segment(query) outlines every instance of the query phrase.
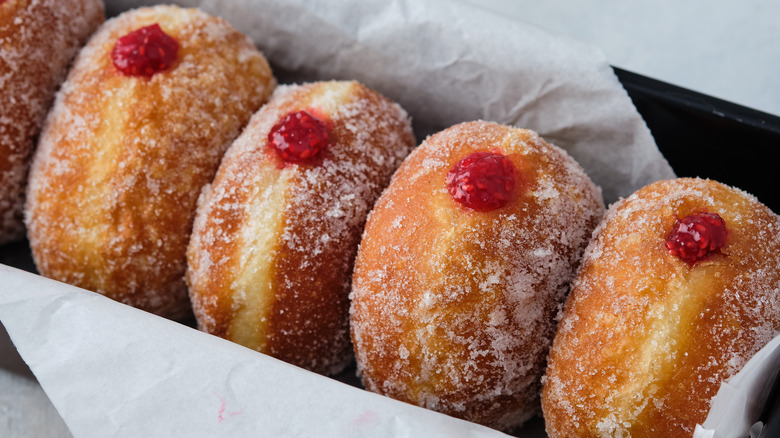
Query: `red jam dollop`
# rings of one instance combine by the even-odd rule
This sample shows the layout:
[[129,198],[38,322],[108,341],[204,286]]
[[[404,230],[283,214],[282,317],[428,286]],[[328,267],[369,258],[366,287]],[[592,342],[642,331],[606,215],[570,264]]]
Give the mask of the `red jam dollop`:
[[150,77],[171,67],[177,59],[179,47],[178,42],[162,30],[159,25],[155,23],[135,30],[118,39],[111,53],[112,62],[118,70],[128,76],[141,76]]
[[714,213],[697,213],[676,221],[671,232],[667,238],[665,245],[671,255],[676,256],[688,264],[692,265],[714,253],[720,253],[720,249],[725,246],[727,232],[725,223],[719,215]]
[[311,162],[320,156],[328,143],[328,131],[325,122],[306,111],[297,111],[288,114],[272,128],[268,135],[269,146],[287,163],[300,163]]
[[484,212],[494,210],[502,207],[508,203],[515,186],[515,167],[507,157],[497,152],[478,152],[472,153],[459,161],[448,173],[446,177],[447,188],[453,199],[464,206],[474,210]]

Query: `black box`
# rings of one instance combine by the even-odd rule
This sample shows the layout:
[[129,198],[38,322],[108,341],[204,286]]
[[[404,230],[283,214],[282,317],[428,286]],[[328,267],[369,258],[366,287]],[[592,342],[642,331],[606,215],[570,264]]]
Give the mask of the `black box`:
[[758,111],[614,67],[615,72],[651,131],[659,148],[678,176],[709,178],[741,189],[754,195],[776,213],[780,212],[780,183],[773,177],[778,168],[774,153],[780,152],[780,117]]

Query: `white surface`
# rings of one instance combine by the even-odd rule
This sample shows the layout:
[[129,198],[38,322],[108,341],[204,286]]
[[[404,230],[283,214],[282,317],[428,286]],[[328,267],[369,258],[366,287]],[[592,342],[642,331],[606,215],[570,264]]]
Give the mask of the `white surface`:
[[780,2],[761,0],[633,0],[589,0],[540,2],[529,0],[462,0],[518,20],[522,20],[553,32],[566,35],[602,48],[611,64],[637,73],[776,115],[780,114]]
[[68,438],[72,436],[63,421],[30,371],[19,356],[9,338],[4,326],[0,322],[0,438],[26,438],[31,437]]
[[31,437],[68,438],[72,436],[46,395],[34,379],[24,377],[4,370],[0,367],[0,422],[0,435],[4,438],[27,438]]

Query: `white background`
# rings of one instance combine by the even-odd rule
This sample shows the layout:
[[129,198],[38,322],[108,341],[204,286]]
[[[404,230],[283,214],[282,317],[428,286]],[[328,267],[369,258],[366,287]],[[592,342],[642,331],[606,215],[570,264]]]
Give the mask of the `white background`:
[[569,36],[600,47],[612,65],[644,75],[775,115],[780,116],[780,2],[752,0],[683,0],[579,0],[575,1],[487,0],[463,0],[480,7],[498,12],[505,16],[530,23],[552,32]]

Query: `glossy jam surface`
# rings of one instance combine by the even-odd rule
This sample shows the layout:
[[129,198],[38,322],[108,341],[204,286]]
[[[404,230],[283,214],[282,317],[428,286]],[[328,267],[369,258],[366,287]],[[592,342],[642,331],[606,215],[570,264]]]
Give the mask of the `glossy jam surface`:
[[665,244],[670,253],[691,265],[706,258],[713,253],[720,253],[720,249],[725,246],[727,233],[725,223],[721,217],[714,213],[697,213],[676,221],[671,232],[668,236]]
[[515,187],[516,172],[514,166],[510,160],[500,153],[495,152],[478,152],[472,153],[459,161],[448,173],[446,179],[447,189],[454,200],[468,208],[482,212],[494,210],[502,207],[508,203]]
[[157,23],[137,29],[118,39],[111,53],[112,62],[117,69],[125,75],[150,77],[168,69],[174,64],[177,59],[179,48],[178,42],[162,30]]
[[269,146],[274,150],[283,161],[290,163],[309,163],[319,158],[328,145],[328,130],[325,122],[306,111],[297,111],[288,114],[272,128],[268,135]]

